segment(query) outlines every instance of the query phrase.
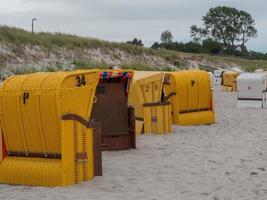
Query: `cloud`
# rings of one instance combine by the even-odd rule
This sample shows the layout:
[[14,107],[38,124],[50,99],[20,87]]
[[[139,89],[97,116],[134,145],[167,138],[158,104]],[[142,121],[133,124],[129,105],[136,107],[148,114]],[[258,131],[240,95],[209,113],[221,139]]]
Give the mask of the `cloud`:
[[267,5],[266,0],[203,0],[199,1],[193,0],[137,0],[133,1],[117,0],[28,0],[2,0],[0,10],[0,23],[25,28],[30,30],[31,26],[31,18],[37,17],[36,30],[41,31],[64,32],[86,36],[90,36],[109,40],[122,41],[129,40],[135,37],[141,38],[146,45],[151,45],[155,40],[159,41],[160,33],[167,29],[171,30],[177,41],[186,41],[190,40],[189,33],[189,27],[193,24],[201,25],[201,17],[207,12],[209,8],[219,5],[225,5],[234,7],[245,10],[252,14],[255,19],[259,34],[258,38],[249,42],[249,48],[266,51],[267,41],[265,27],[265,23],[267,18],[265,9]]

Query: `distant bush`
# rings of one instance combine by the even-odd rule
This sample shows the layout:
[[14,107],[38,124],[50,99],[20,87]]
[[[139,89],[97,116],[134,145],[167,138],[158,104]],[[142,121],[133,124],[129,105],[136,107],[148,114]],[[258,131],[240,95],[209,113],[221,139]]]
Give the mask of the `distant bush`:
[[203,40],[202,43],[202,48],[205,53],[216,54],[222,53],[223,49],[223,44],[219,42],[215,41],[212,39],[205,39],[207,40]]
[[153,49],[160,49],[161,46],[160,43],[156,42],[150,47]]
[[135,37],[132,41],[128,41],[125,43],[130,44],[143,47],[144,45],[141,39],[139,40],[136,38]]
[[160,43],[156,42],[150,47],[153,49],[164,49],[177,51],[189,53],[201,53],[218,54],[222,52],[223,50],[223,46],[222,44],[217,42],[210,39],[209,39],[202,41],[202,44],[195,42],[191,41],[186,43],[178,42],[164,43]]

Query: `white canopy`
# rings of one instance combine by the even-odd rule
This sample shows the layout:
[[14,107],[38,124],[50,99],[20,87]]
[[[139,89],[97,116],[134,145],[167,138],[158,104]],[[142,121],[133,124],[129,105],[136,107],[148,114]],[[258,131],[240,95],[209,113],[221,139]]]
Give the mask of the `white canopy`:
[[244,73],[237,77],[237,81],[238,97],[240,99],[262,99],[262,95],[265,90],[266,92],[267,82],[267,73]]

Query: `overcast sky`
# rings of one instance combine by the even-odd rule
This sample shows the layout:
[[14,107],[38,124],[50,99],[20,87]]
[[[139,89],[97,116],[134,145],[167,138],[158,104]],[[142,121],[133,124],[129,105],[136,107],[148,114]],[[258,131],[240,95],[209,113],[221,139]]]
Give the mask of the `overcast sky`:
[[36,23],[36,31],[62,32],[114,41],[126,41],[136,37],[142,39],[146,46],[150,45],[155,41],[159,41],[160,34],[165,30],[169,30],[173,33],[175,40],[185,42],[190,40],[189,28],[192,24],[201,25],[201,17],[206,14],[209,8],[220,5],[232,6],[249,12],[254,17],[258,31],[258,38],[251,40],[248,44],[249,49],[267,52],[267,0],[0,0],[0,24],[20,27],[29,30],[31,29],[31,19],[35,17],[39,19]]

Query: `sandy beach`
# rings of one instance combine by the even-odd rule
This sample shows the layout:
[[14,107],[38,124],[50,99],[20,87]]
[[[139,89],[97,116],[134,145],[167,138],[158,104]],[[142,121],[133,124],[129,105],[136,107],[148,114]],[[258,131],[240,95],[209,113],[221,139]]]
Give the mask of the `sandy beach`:
[[236,109],[236,93],[229,93],[221,92],[219,88],[215,88],[215,96],[217,123],[213,125],[189,127],[182,127],[174,126],[174,134],[161,136],[153,135],[144,135],[137,137],[137,150],[110,152],[103,152],[103,177],[97,177],[89,182],[63,188],[51,188],[16,186],[0,185],[0,200],[28,200],[32,199],[39,200],[80,200],[84,199],[95,200],[206,200],[267,200],[267,110],[257,109]]

